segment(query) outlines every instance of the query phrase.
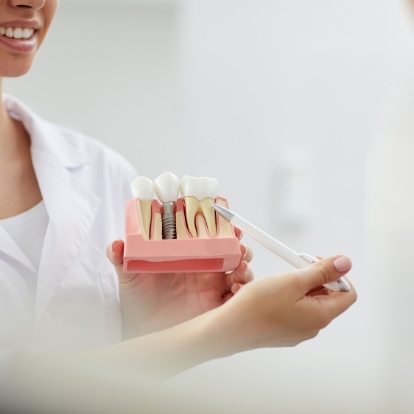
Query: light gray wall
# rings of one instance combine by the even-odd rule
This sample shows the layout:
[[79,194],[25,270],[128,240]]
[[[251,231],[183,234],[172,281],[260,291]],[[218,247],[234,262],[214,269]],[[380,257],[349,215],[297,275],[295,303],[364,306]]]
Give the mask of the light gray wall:
[[180,139],[179,126],[179,96],[177,88],[177,70],[179,57],[177,53],[177,12],[175,4],[117,4],[62,1],[56,21],[32,71],[23,79],[7,81],[5,90],[22,98],[42,114],[50,119],[77,129],[106,143],[122,153],[144,174],[157,174],[162,167],[154,167],[154,160],[162,166],[171,156],[174,141]]
[[[405,2],[371,1],[334,2],[327,0],[255,1],[212,0],[190,3],[184,14],[183,36],[188,108],[186,126],[193,141],[193,147],[202,163],[195,166],[189,157],[185,164],[204,174],[209,160],[214,160],[214,169],[235,208],[300,249],[316,254],[327,255],[345,252],[355,260],[352,277],[361,297],[357,304],[316,339],[293,350],[259,351],[199,368],[198,374],[205,379],[205,384],[224,384],[239,395],[249,395],[244,399],[269,407],[289,407],[292,412],[331,412],[333,406],[335,412],[382,412],[387,393],[379,381],[385,374],[382,347],[372,328],[382,315],[371,313],[372,297],[376,291],[376,275],[365,273],[365,183],[366,157],[375,138],[375,128],[385,100],[401,67],[412,54],[414,42]],[[295,189],[292,203],[299,198],[298,218],[312,209],[309,225],[293,233],[283,226],[280,205],[284,203],[274,183],[286,159],[286,148],[292,148],[299,159],[308,153],[307,166],[296,170],[294,184],[301,189],[306,185],[313,190],[301,199]],[[256,267],[259,275],[270,274],[286,267],[251,242],[256,248]],[[193,371],[185,379],[192,379]]]
[[[211,363],[181,377],[176,382],[185,384],[200,375],[220,398],[227,398],[229,393],[252,397],[260,412],[276,406],[290,407],[292,412],[303,412],[304,407],[318,407],[317,412],[337,412],[381,412],[381,396],[386,394],[377,380],[382,375],[379,345],[370,331],[374,316],[370,311],[371,287],[376,275],[366,275],[364,251],[365,177],[366,160],[382,106],[399,68],[412,53],[414,42],[403,1],[375,0],[336,2],[329,0],[216,0],[171,2],[62,2],[58,19],[33,71],[24,79],[7,81],[6,90],[22,98],[45,116],[83,131],[105,142],[125,155],[141,173],[152,178],[169,168],[179,174],[210,175],[218,178],[233,207],[257,223],[301,250],[320,255],[347,253],[354,259],[355,267],[352,277],[360,293],[358,304],[313,341],[292,350],[258,351]],[[258,277],[289,268],[252,242],[256,250],[255,269]],[[279,189],[282,184],[288,187],[281,195]],[[300,224],[292,232],[292,222]],[[292,169],[292,161],[300,165]]]

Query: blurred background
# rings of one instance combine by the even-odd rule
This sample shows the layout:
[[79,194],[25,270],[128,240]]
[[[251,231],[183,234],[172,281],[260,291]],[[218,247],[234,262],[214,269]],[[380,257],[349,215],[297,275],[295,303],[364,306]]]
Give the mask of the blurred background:
[[[212,399],[231,404],[235,412],[285,412],[385,413],[410,412],[412,401],[409,390],[414,383],[411,372],[410,321],[410,270],[407,262],[413,250],[412,198],[405,197],[412,187],[409,168],[413,157],[391,139],[400,134],[406,145],[414,127],[396,133],[401,106],[407,110],[414,105],[414,82],[408,82],[414,65],[414,23],[406,0],[349,0],[341,2],[326,0],[74,0],[62,1],[57,19],[32,72],[23,79],[6,81],[5,91],[22,99],[42,116],[86,133],[121,152],[141,174],[153,179],[167,169],[179,174],[217,176],[222,192],[236,211],[300,251],[326,256],[345,252],[355,261],[351,278],[360,294],[358,303],[312,341],[291,349],[259,350],[206,364],[173,380],[171,386],[183,391],[190,387],[207,390]],[[275,274],[290,268],[247,238],[245,242],[255,250],[254,269],[257,277]],[[395,144],[399,150],[388,164]],[[412,122],[408,110],[404,122]],[[397,166],[402,174],[393,178]],[[406,215],[398,212],[403,205]]]

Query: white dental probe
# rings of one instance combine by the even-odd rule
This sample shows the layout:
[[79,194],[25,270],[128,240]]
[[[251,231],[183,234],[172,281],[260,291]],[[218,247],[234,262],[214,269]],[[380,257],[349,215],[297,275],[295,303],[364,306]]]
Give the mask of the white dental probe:
[[[310,255],[298,253],[285,245],[256,226],[250,223],[234,212],[226,208],[216,204],[214,204],[214,210],[225,219],[255,240],[290,264],[299,269],[307,266],[318,261],[318,259]],[[346,292],[351,291],[351,287],[348,281],[343,276],[336,281],[330,282],[325,285],[323,285],[333,291]]]

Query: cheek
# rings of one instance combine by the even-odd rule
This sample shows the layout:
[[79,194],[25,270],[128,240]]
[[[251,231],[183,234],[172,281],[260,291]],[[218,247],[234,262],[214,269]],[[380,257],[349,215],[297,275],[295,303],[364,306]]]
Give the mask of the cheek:
[[57,0],[46,0],[46,3],[44,9],[43,8],[44,13],[44,17],[47,27],[49,27],[56,13],[58,2]]

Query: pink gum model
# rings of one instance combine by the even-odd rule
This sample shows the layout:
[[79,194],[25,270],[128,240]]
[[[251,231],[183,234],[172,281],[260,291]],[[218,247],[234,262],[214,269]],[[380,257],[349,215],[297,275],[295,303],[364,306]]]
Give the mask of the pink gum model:
[[[231,226],[231,237],[191,238],[184,240],[177,239],[171,240],[146,240],[141,231],[138,217],[141,213],[139,200],[134,199],[127,202],[126,213],[126,234],[123,270],[127,273],[160,273],[183,272],[225,272],[234,270],[239,264],[241,259],[241,248],[239,239],[235,235],[234,230]],[[156,215],[161,213],[161,205],[155,199],[152,204],[152,222]],[[184,210],[184,201],[180,198],[177,202],[177,212]],[[216,216],[218,235],[224,219]],[[219,196],[215,202],[227,207],[227,201]]]

